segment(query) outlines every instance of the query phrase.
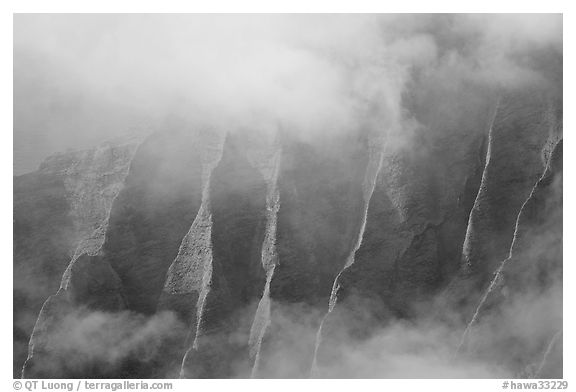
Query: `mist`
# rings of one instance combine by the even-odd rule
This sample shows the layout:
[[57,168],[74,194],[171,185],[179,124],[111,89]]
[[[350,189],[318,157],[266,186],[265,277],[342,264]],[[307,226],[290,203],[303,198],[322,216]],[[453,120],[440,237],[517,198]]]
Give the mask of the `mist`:
[[207,125],[229,131],[242,128],[274,132],[280,127],[305,139],[323,137],[364,126],[377,128],[379,132],[402,133],[402,129],[411,127],[402,114],[402,94],[415,69],[437,72],[449,83],[458,84],[460,80],[472,80],[492,86],[532,83],[548,77],[541,65],[525,59],[542,50],[562,51],[562,20],[560,15],[209,15],[127,15],[19,14],[14,17],[14,120],[15,174],[31,171],[49,154],[71,148],[87,148],[101,141],[127,134],[144,134],[158,128],[168,116],[183,118],[199,127]]
[[[120,377],[130,377],[131,361],[156,365],[153,369],[163,375],[174,378],[179,373],[176,368],[158,366],[157,360],[167,342],[183,333],[185,327],[171,312],[161,312],[151,317],[147,317],[129,311],[109,312],[79,308],[67,314],[56,323],[48,345],[44,348],[50,355],[50,360],[36,364],[35,371],[46,375],[65,374],[69,377],[89,370],[93,375],[114,373]],[[150,369],[149,378],[154,374]]]
[[[292,286],[312,295],[298,303],[278,300],[270,295],[284,295],[285,281],[312,272],[319,274],[313,285],[337,285],[346,257],[326,267],[312,257],[311,267],[295,268],[276,280],[284,261],[281,257],[276,272],[276,225],[286,244],[322,251],[334,237],[346,242],[360,223],[346,221],[345,212],[356,218],[358,199],[365,198],[366,219],[406,230],[380,239],[394,249],[389,253],[399,260],[410,247],[425,249],[427,228],[418,225],[441,226],[433,209],[469,216],[482,187],[484,165],[490,157],[491,130],[501,95],[538,91],[556,101],[562,92],[562,15],[551,14],[325,15],[17,14],[14,18],[14,175],[32,172],[50,155],[70,149],[87,149],[112,138],[147,140],[124,162],[127,175],[111,186],[109,208],[98,222],[102,243],[89,257],[103,257],[118,276],[117,289],[129,310],[106,312],[78,307],[58,321],[46,349],[54,360],[47,372],[81,374],[94,366],[104,374],[112,374],[137,357],[139,370],[158,365],[169,345],[185,351],[195,332],[208,349],[192,359],[212,372],[207,356],[231,352],[228,377],[251,377],[256,361],[244,354],[257,308],[262,307],[264,346],[263,377],[392,378],[489,378],[536,377],[541,366],[562,366],[557,357],[542,358],[562,318],[562,275],[545,276],[546,260],[562,260],[557,248],[562,236],[555,225],[561,218],[561,170],[544,202],[548,216],[538,221],[539,230],[522,232],[522,251],[516,251],[511,272],[524,271],[485,311],[473,328],[465,351],[458,351],[470,318],[440,295],[458,266],[434,282],[434,289],[416,288],[429,297],[407,305],[401,318],[390,305],[385,316],[376,312],[396,299],[368,298],[353,290],[336,301],[337,315],[332,314],[331,292]],[[249,255],[241,275],[225,262],[212,267],[213,224],[219,225],[222,260],[238,262],[233,242],[253,242],[239,250]],[[92,201],[85,209],[104,207],[98,187],[86,186],[92,176],[79,177],[74,198]],[[155,376],[177,377],[185,363],[174,360],[155,369]],[[268,234],[270,267],[249,249]],[[364,131],[384,147],[376,154],[362,143],[349,142]],[[443,162],[442,144],[456,135],[465,140]],[[15,280],[15,287],[38,302],[37,287]],[[314,343],[324,351],[317,367],[304,374],[301,368],[315,360]],[[286,161],[273,141],[278,135],[290,140]],[[428,285],[425,261],[416,260],[414,274]],[[335,318],[336,327],[320,341],[323,319]],[[468,300],[476,307],[476,298],[487,286],[471,287]],[[36,316],[35,309],[24,314],[20,323],[28,328]],[[447,240],[434,237],[438,260]],[[369,170],[375,170],[370,195],[365,190]],[[183,314],[161,307],[172,300]],[[93,178],[112,169],[91,167]],[[501,156],[513,149],[514,143],[538,144],[514,139]],[[180,279],[194,281],[193,287],[179,287]],[[215,320],[203,321],[203,305]],[[22,275],[41,273],[25,265]],[[364,223],[356,250],[363,245]],[[243,281],[228,285],[229,275]],[[378,187],[381,199],[370,200]],[[461,120],[472,106],[469,122]],[[370,215],[376,202],[380,215]],[[225,152],[228,160],[216,171]],[[459,230],[458,221],[446,237]],[[394,162],[382,170],[384,159]],[[498,265],[503,259],[482,261]],[[369,160],[379,156],[378,166]]]

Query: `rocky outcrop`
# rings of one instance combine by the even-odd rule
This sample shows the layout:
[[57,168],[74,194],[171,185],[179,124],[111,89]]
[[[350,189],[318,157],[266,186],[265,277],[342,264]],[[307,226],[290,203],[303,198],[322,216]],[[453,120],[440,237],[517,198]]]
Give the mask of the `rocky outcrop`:
[[[20,325],[21,333],[30,343],[28,358],[32,356],[37,345],[35,341],[38,336],[36,330],[30,340],[32,329],[43,301],[58,289],[55,284],[66,269],[61,285],[68,286],[69,273],[80,257],[98,254],[104,241],[111,205],[122,186],[137,144],[137,140],[116,140],[99,146],[95,149],[61,154],[48,158],[36,172],[16,177],[14,183],[15,276],[14,282],[24,282],[28,287],[15,287],[15,325]],[[23,362],[16,361],[14,371],[20,375]],[[35,330],[42,327],[36,322]],[[24,319],[21,325],[17,319]],[[49,304],[42,309],[50,309]]]
[[[64,275],[61,289],[51,301],[56,304],[47,308],[63,305],[74,310],[85,308],[90,311],[103,310],[98,299],[104,289],[107,297],[119,299],[111,302],[118,306],[103,309],[109,312],[125,311],[151,315],[155,312],[167,269],[177,253],[179,245],[198,210],[201,196],[200,154],[196,151],[198,136],[191,132],[176,129],[153,135],[140,145],[131,163],[129,171],[109,213],[105,239],[97,255],[88,253],[83,263],[76,268],[75,264],[81,259],[72,259],[71,266]],[[43,365],[67,356],[68,347],[52,347],[50,351],[43,350],[42,355],[33,353],[38,351],[37,341],[50,340],[49,332],[66,318],[40,314],[38,331],[48,330],[48,333],[35,333],[31,342],[31,354],[24,371],[25,376],[30,377],[41,374]],[[112,373],[104,372],[102,376],[130,376],[147,370],[146,366],[131,364],[119,372],[117,368]],[[88,363],[75,369],[73,375],[82,377],[93,372],[94,364]],[[88,275],[97,289],[89,290],[74,282],[81,282]],[[43,319],[54,320],[53,327],[46,327]],[[109,282],[99,291],[97,281]],[[52,376],[59,373],[52,369]]]
[[542,91],[527,90],[503,94],[498,101],[490,134],[489,148],[481,186],[470,217],[463,249],[463,267],[470,275],[486,277],[494,271],[498,260],[504,258],[510,246],[514,229],[514,223],[519,210],[543,171],[542,157],[544,146],[551,135],[555,122],[552,104]]
[[[256,377],[298,377],[307,376],[313,359],[314,347],[314,335],[304,335],[298,345],[290,345],[293,326],[286,322],[286,315],[299,307],[308,319],[304,321],[311,328],[318,328],[322,317],[320,307],[327,303],[331,294],[333,281],[346,262],[347,256],[354,245],[357,231],[362,223],[364,174],[368,163],[368,139],[360,132],[323,142],[322,146],[297,142],[288,138],[281,140],[282,153],[278,177],[278,189],[279,207],[276,218],[276,243],[275,250],[278,261],[270,275],[263,298],[266,304],[266,333],[259,338],[255,364],[252,375]],[[278,366],[278,348],[289,350],[282,355],[303,359],[282,367]]]
[[228,134],[219,154],[205,164],[204,190],[202,206],[193,224],[182,242],[179,253],[169,270],[160,305],[162,309],[172,309],[185,315],[189,335],[179,345],[186,350],[181,363],[180,377],[248,376],[250,370],[249,361],[249,335],[255,327],[251,325],[258,302],[266,284],[266,270],[274,267],[270,257],[270,247],[274,247],[274,193],[278,153],[273,141],[266,140],[266,134],[257,139],[246,140],[246,135]]
[[248,373],[249,369],[240,367],[248,364],[248,348],[250,324],[265,283],[265,273],[261,264],[261,255],[266,226],[266,181],[261,172],[249,159],[248,151],[244,148],[237,135],[229,134],[224,145],[221,159],[212,174],[210,185],[210,207],[213,219],[210,238],[212,249],[211,278],[204,302],[198,310],[197,329],[195,340],[187,353],[182,366],[182,377],[233,377]]
[[[492,92],[476,88],[467,96],[441,85],[437,85],[435,80],[423,78],[414,86],[413,95],[406,97],[406,104],[417,125],[406,145],[394,143],[394,134],[389,135],[383,142],[381,164],[367,208],[367,217],[364,230],[360,233],[359,246],[353,250],[353,263],[343,270],[334,284],[336,289],[328,308],[328,313],[318,334],[315,364],[312,375],[316,377],[346,377],[346,374],[332,374],[346,347],[338,342],[361,341],[394,320],[419,318],[426,304],[457,270],[466,223],[480,179],[485,136],[489,127]],[[450,106],[459,109],[447,111]]]
[[260,144],[255,144],[258,148],[251,150],[248,156],[253,165],[259,169],[266,182],[266,218],[265,229],[261,252],[261,264],[266,276],[264,287],[251,325],[248,343],[251,368],[250,377],[255,377],[260,365],[260,352],[263,339],[270,324],[270,285],[278,259],[276,245],[278,218],[278,213],[280,206],[280,198],[278,186],[278,177],[281,163],[280,159],[281,153],[279,146],[269,142],[270,147],[261,148]]
[[[562,193],[562,139],[557,126],[553,126],[551,135],[543,150],[543,171],[522,205],[516,219],[514,232],[508,255],[499,264],[490,283],[483,294],[464,332],[458,354],[479,357],[490,354],[493,359],[514,370],[518,377],[561,377],[562,347],[556,344],[562,330]],[[494,359],[493,354],[499,345],[506,345],[508,353]],[[503,322],[513,324],[517,328],[500,331],[494,327]],[[530,332],[535,329],[538,333]]]

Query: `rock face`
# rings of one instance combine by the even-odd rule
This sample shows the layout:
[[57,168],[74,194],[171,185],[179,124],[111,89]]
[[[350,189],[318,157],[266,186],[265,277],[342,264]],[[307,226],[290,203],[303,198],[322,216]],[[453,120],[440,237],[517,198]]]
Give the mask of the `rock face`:
[[[493,104],[470,107],[444,119],[442,137],[434,140],[437,145],[425,145],[421,161],[396,153],[385,156],[371,200],[365,234],[352,265],[339,276],[337,306],[331,305],[319,335],[315,369],[317,376],[336,377],[354,377],[337,365],[343,354],[339,341],[352,338],[360,341],[371,331],[399,319],[413,320],[426,314],[441,313],[435,317],[455,322],[454,316],[467,323],[460,347],[472,339],[476,347],[463,350],[473,359],[481,357],[519,375],[530,360],[541,357],[561,326],[561,297],[557,285],[561,271],[561,219],[544,217],[561,215],[561,197],[542,190],[555,174],[548,161],[558,154],[558,141],[561,137],[561,113],[556,102],[543,90],[530,88],[499,93]],[[553,305],[554,315],[532,314],[532,323],[540,317],[548,321],[536,338],[530,333],[497,334],[498,326],[508,332],[504,323],[519,322],[505,312],[518,311],[516,301],[525,300],[523,295],[537,297],[541,295]],[[472,327],[491,305],[496,289],[490,284],[494,273],[511,276],[509,280],[515,282],[515,292],[490,320],[482,322],[483,332],[472,332]],[[536,230],[528,241],[547,239],[539,252],[527,244],[519,245],[519,231]],[[512,341],[521,348],[530,342],[530,349],[502,353],[500,348]],[[539,214],[540,220],[527,228],[528,215]],[[423,117],[419,122],[432,125],[428,131],[434,133],[437,125]],[[521,248],[515,252],[529,256],[507,256],[512,248]],[[550,275],[546,282],[534,280],[541,274]],[[509,265],[515,265],[517,270],[505,273]],[[518,262],[508,260],[503,271],[501,263],[508,257]],[[504,291],[512,290],[510,282]],[[447,284],[447,291],[438,293]],[[532,267],[544,263],[546,267]]]
[[43,302],[59,289],[60,277],[65,273],[60,286],[68,286],[70,272],[81,257],[98,254],[103,243],[108,224],[109,212],[115,198],[122,187],[137,143],[133,141],[118,140],[90,150],[60,154],[50,158],[35,172],[14,178],[14,347],[15,354],[14,377],[20,377],[33,327]]
[[[417,318],[432,303],[431,299],[458,271],[466,224],[481,178],[485,146],[493,109],[494,93],[467,86],[473,93],[463,98],[461,94],[436,84],[434,80],[425,79],[420,81],[414,94],[407,98],[407,104],[419,125],[410,144],[410,149],[400,148],[385,142],[381,149],[381,161],[369,200],[364,232],[360,233],[359,246],[351,251],[351,261],[338,277],[328,310],[318,334],[313,375],[320,377],[355,377],[338,365],[346,348],[337,342],[353,340],[361,341],[395,320]],[[456,106],[458,110],[445,110]]]
[[[211,175],[209,187],[212,222],[209,241],[212,248],[211,277],[203,302],[198,304],[195,339],[189,348],[183,363],[181,377],[232,377],[241,369],[235,369],[231,366],[236,363],[248,363],[248,346],[251,316],[264,286],[266,277],[260,261],[266,226],[266,182],[261,172],[251,164],[246,150],[236,138],[230,134],[224,144],[221,158]],[[228,357],[228,361],[221,360]]]
[[[498,361],[515,370],[518,375],[530,377],[561,377],[562,347],[558,342],[562,333],[562,254],[562,141],[555,132],[544,148],[542,158],[544,167],[543,172],[534,185],[518,212],[513,235],[508,254],[501,260],[491,281],[478,304],[462,338],[459,350],[468,355],[485,356],[496,351],[494,346],[507,345],[507,355],[498,357]],[[503,321],[517,326],[511,331],[494,331],[494,326]],[[530,331],[537,324],[536,333]]]
[[[295,307],[302,307],[308,328],[318,328],[322,314],[317,309],[322,308],[329,300],[333,281],[343,266],[361,223],[363,203],[363,189],[364,173],[367,167],[367,142],[361,134],[351,138],[336,139],[320,148],[314,148],[288,140],[283,142],[278,181],[279,201],[280,206],[277,213],[276,246],[278,261],[271,276],[269,289],[266,294],[270,303],[269,325],[253,371],[253,376],[266,377],[300,377],[307,374],[312,364],[314,345],[314,335],[301,337],[300,344],[290,347],[287,339],[292,333],[293,325],[285,322],[285,313]],[[278,352],[288,350],[284,354],[304,359],[283,368],[283,373],[278,373]]]
[[[289,132],[215,132],[181,124],[151,135],[139,144],[111,144],[89,152],[64,154],[48,160],[38,172],[15,178],[15,343],[15,374],[19,374],[23,360],[22,347],[36,322],[23,375],[27,377],[179,377],[202,378],[258,377],[388,377],[396,374],[363,372],[341,365],[349,347],[357,347],[401,325],[442,325],[442,331],[449,331],[444,350],[468,363],[488,363],[509,376],[561,377],[562,175],[562,105],[557,93],[546,85],[487,89],[474,84],[443,85],[432,75],[419,75],[403,100],[410,132],[401,135],[358,128],[323,140],[302,141]],[[42,289],[27,291],[25,276]],[[470,377],[486,375],[471,369]]]

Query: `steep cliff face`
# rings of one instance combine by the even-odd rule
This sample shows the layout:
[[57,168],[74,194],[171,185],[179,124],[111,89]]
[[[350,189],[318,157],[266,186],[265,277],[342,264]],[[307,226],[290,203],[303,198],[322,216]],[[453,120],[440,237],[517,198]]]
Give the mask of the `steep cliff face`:
[[493,93],[473,86],[461,87],[473,92],[464,95],[448,86],[439,85],[433,77],[420,80],[415,84],[412,95],[406,97],[406,103],[417,125],[407,144],[398,146],[392,138],[383,141],[379,167],[375,175],[373,189],[368,200],[365,227],[359,235],[359,246],[351,251],[351,262],[341,273],[334,285],[335,289],[324,321],[318,333],[313,375],[320,377],[354,377],[337,364],[347,348],[338,342],[361,341],[397,319],[411,320],[420,317],[439,288],[446,284],[457,271],[468,217],[480,180],[483,163],[483,151],[490,120]]
[[[481,185],[469,218],[462,254],[462,268],[445,293],[467,324],[458,349],[466,352],[474,326],[492,296],[492,285],[500,279],[502,262],[511,257],[512,247],[516,246],[523,227],[521,220],[527,213],[527,208],[534,203],[533,196],[548,168],[551,152],[562,137],[561,114],[561,105],[545,90],[528,89],[504,94],[500,98],[489,135],[490,141]],[[523,244],[526,254],[521,269],[532,269],[530,259],[538,257],[552,258],[561,264],[560,244],[546,243],[538,253],[528,244]],[[544,286],[518,270],[517,281],[531,290],[544,290]],[[554,238],[561,241],[561,231],[550,229],[550,235],[533,236],[530,241]],[[491,331],[492,338],[483,337],[489,346],[498,341],[497,332]],[[562,267],[551,263],[549,273],[553,275]],[[520,371],[517,364],[508,363],[516,373]],[[556,319],[553,324],[561,330],[561,323]],[[561,214],[560,206],[553,214]],[[540,230],[547,225],[542,221]],[[499,322],[504,323],[506,319],[502,317]],[[528,340],[540,340],[536,337]],[[559,302],[556,297],[552,302]],[[561,305],[555,307],[560,310]]]
[[[44,300],[58,289],[61,275],[66,268],[74,248],[73,233],[73,222],[69,214],[69,207],[63,181],[60,176],[52,175],[43,176],[37,172],[14,178],[14,278],[13,301],[14,333],[14,377],[19,377],[28,352],[28,342],[38,314]],[[33,215],[28,211],[34,211]]]
[[[552,104],[541,91],[522,91],[501,96],[495,109],[493,124],[491,128],[489,149],[482,183],[469,222],[463,250],[463,259],[464,267],[471,274],[485,276],[491,274],[498,260],[505,256],[510,245],[514,228],[514,223],[519,210],[544,170],[542,159],[543,149],[553,130],[555,121]],[[514,154],[518,159],[510,159]],[[508,189],[512,192],[501,192]]]
[[[276,253],[278,261],[270,278],[270,284],[264,294],[269,304],[268,325],[256,355],[258,359],[253,369],[253,376],[264,377],[299,377],[307,375],[312,364],[314,347],[314,335],[303,334],[297,345],[290,345],[294,332],[294,325],[286,321],[286,313],[299,308],[305,316],[307,328],[318,328],[322,314],[318,310],[329,301],[333,281],[346,261],[347,254],[352,246],[362,219],[364,174],[368,164],[366,135],[359,133],[355,135],[328,141],[321,147],[300,144],[289,139],[283,141],[281,160],[278,177],[279,206],[276,225]],[[290,363],[286,363],[277,356],[282,355],[301,359]],[[286,366],[279,366],[281,362]]]
[[[201,188],[200,154],[195,143],[197,137],[189,132],[170,131],[162,135],[153,135],[140,145],[131,163],[129,171],[122,182],[122,191],[118,193],[113,207],[109,211],[106,234],[98,254],[86,253],[86,257],[74,259],[63,277],[61,290],[50,301],[55,302],[51,307],[70,308],[74,311],[65,311],[68,317],[55,317],[41,314],[37,326],[36,340],[50,339],[50,332],[70,325],[58,325],[76,322],[79,316],[75,313],[97,311],[115,312],[122,311],[149,315],[155,312],[157,301],[164,283],[164,277],[171,262],[177,253],[180,242],[199,208]],[[95,364],[88,361],[73,364],[76,368],[58,368],[60,362],[69,357],[70,346],[60,345],[35,354],[31,353],[24,371],[27,376],[44,375],[43,365],[50,364],[50,374],[64,374],[81,376],[94,373]],[[139,374],[143,367],[130,364],[128,359],[121,358],[127,365],[110,373],[108,369],[101,370],[106,376]],[[116,300],[99,301],[100,296]],[[45,317],[51,322],[42,322]]]
[[[524,201],[516,217],[513,236],[507,255],[500,262],[476,307],[462,337],[459,348],[460,354],[481,358],[498,351],[493,348],[505,345],[508,353],[492,359],[514,370],[516,375],[524,377],[561,377],[562,353],[561,337],[562,333],[562,143],[558,138],[558,124],[554,124],[553,133],[545,146],[541,157],[544,169]],[[513,328],[498,328],[502,323]]]
[[[354,254],[354,262],[342,272],[335,284],[336,294],[328,306],[328,313],[318,334],[313,376],[352,377],[358,372],[338,365],[348,347],[338,343],[344,341],[360,342],[398,320],[440,319],[453,328],[465,330],[465,341],[470,331],[461,325],[474,324],[475,313],[488,305],[479,304],[490,289],[490,282],[501,261],[507,256],[515,234],[517,217],[546,168],[546,160],[561,135],[557,105],[546,86],[538,85],[495,94],[479,94],[464,101],[457,93],[460,103],[450,102],[450,91],[439,89],[448,107],[460,106],[460,111],[449,113],[439,122],[426,110],[437,109],[428,96],[426,107],[418,107],[418,97],[414,98],[413,113],[426,130],[417,146],[422,147],[418,153],[397,150],[389,154],[385,146],[382,164],[370,202],[366,226],[360,246]],[[518,361],[538,357],[544,341],[550,342],[555,333],[545,332],[533,352],[523,351],[513,360],[497,348],[504,337],[499,338],[493,327],[508,320],[500,315],[494,317],[482,336],[484,361],[500,364],[502,369],[519,374]],[[555,276],[561,269],[560,245],[548,242],[540,253],[557,262],[546,271]],[[538,287],[539,293],[547,292],[542,284],[519,272],[511,273],[518,286]],[[543,316],[552,326],[545,328],[562,330],[558,316]],[[514,335],[516,344],[522,346],[531,335],[524,330],[525,336]],[[562,238],[557,229],[549,236],[539,232],[545,238]],[[561,313],[556,292],[554,309]],[[449,281],[448,291],[438,293]],[[470,358],[478,359],[483,356],[475,352]],[[528,246],[523,246],[528,254],[535,252]],[[495,359],[495,351],[504,358]],[[510,326],[501,326],[506,332]],[[540,230],[547,226],[541,222]]]
[[[15,309],[28,308],[29,330],[39,312],[23,374],[27,377],[384,377],[398,374],[362,372],[341,362],[350,347],[358,347],[398,325],[440,325],[451,333],[442,349],[468,362],[497,363],[503,374],[559,378],[558,364],[561,359],[562,118],[561,101],[547,85],[486,89],[471,82],[446,85],[432,75],[417,76],[403,100],[407,125],[400,135],[394,130],[354,130],[321,140],[302,140],[285,131],[273,132],[200,130],[185,124],[155,133],[140,144],[109,145],[93,151],[63,155],[49,160],[37,173],[15,178],[15,283],[30,275],[44,287],[29,298],[25,287],[15,286]],[[28,339],[23,313],[15,333],[23,343]],[[536,332],[525,327],[543,319]],[[512,344],[515,349],[504,352],[498,347]],[[473,368],[468,375],[483,376]]]
[[261,172],[250,162],[248,152],[237,136],[229,135],[224,143],[221,160],[213,171],[209,185],[212,220],[210,243],[212,247],[211,278],[204,301],[197,310],[198,314],[195,340],[192,341],[182,365],[181,377],[232,377],[241,372],[247,374],[247,369],[234,368],[234,364],[248,364],[248,344],[251,321],[264,286],[266,278],[261,262],[262,247],[266,226],[266,182]]
[[67,285],[70,270],[82,255],[96,255],[101,248],[108,223],[109,212],[113,201],[122,186],[137,143],[133,141],[118,140],[90,150],[60,154],[50,158],[35,172],[14,178],[14,289],[15,351],[14,374],[20,376],[26,353],[23,342],[29,340],[39,311],[46,298],[57,291],[61,276],[65,272],[61,285]]

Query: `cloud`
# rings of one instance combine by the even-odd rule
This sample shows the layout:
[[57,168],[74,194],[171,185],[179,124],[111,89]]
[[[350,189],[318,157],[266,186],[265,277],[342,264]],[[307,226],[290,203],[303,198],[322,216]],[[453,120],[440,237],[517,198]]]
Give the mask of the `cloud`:
[[302,137],[324,136],[365,126],[379,127],[382,132],[401,127],[402,94],[414,68],[445,72],[447,80],[474,78],[496,83],[519,83],[533,79],[539,71],[517,59],[518,54],[549,46],[561,51],[561,16],[555,15],[177,15],[15,15],[14,31],[15,63],[15,133],[18,152],[25,147],[25,141],[35,143],[30,133],[38,134],[53,148],[78,145],[147,124],[155,128],[166,115],[177,115],[188,119],[198,126],[220,127],[230,131],[239,128],[276,129],[279,125]]
[[152,370],[164,376],[177,374],[178,369],[165,368],[173,365],[166,356],[162,356],[163,362],[159,364],[155,362],[168,344],[174,340],[179,342],[181,337],[185,336],[186,328],[172,312],[163,312],[150,316],[142,315],[127,311],[113,312],[94,311],[83,308],[77,308],[56,321],[47,338],[47,344],[40,353],[36,353],[33,366],[35,374],[46,374],[51,376],[62,375],[71,376],[88,372],[95,378],[98,374],[121,376],[127,363],[138,361],[139,365],[152,363],[156,364]]

